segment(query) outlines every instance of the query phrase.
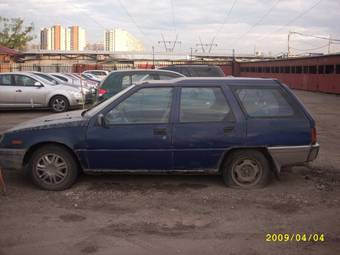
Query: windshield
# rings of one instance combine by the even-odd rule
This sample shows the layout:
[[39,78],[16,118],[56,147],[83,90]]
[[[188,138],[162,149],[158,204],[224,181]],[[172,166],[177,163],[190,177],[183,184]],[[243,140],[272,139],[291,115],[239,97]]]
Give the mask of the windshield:
[[122,95],[129,91],[130,90],[136,86],[134,85],[133,85],[126,88],[110,98],[97,104],[90,108],[84,111],[82,114],[83,116],[84,114],[87,116],[92,116],[96,114],[112,103],[114,101]]
[[54,84],[58,84],[58,81],[48,75],[40,73],[33,73],[36,75]]

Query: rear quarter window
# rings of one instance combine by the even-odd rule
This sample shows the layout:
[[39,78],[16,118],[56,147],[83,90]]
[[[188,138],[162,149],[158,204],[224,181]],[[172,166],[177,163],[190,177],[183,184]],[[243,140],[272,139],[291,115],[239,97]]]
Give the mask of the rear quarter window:
[[0,86],[8,86],[12,85],[11,82],[11,75],[7,74],[3,74],[5,75],[0,75]]
[[262,118],[285,117],[293,117],[296,113],[296,112],[293,106],[287,98],[286,94],[281,88],[277,87],[278,88],[238,88],[234,90],[234,92],[246,114],[250,117],[258,118]]

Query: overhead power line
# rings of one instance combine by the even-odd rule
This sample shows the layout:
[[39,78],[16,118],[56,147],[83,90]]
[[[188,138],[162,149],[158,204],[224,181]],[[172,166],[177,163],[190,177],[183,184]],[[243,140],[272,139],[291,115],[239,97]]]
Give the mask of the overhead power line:
[[[238,0],[234,0],[231,6],[228,11],[224,17],[223,21],[219,28],[217,30],[210,44],[213,45],[214,45],[215,40],[218,35],[219,35],[223,28],[230,16],[234,8],[234,7]],[[209,48],[209,51],[211,51],[211,48]]]
[[325,44],[325,45],[319,47],[306,49],[300,49],[292,47],[291,48],[291,49],[304,52],[307,51],[312,51],[321,49],[329,46],[329,44]]
[[271,32],[266,34],[258,39],[258,40],[262,40],[270,35],[274,34],[280,31],[284,28],[290,25],[296,21],[304,16],[312,10],[324,0],[317,0],[313,5],[306,9],[301,12],[286,23],[277,29]]
[[119,0],[118,1],[120,5],[123,9],[128,17],[129,17],[132,22],[143,36],[144,38],[148,39],[148,37],[141,28],[138,24],[134,18],[130,13],[122,2],[123,1]]
[[309,34],[304,34],[300,32],[294,32],[294,31],[290,33],[294,34],[301,35],[301,36],[310,37],[318,39],[326,40],[329,41],[329,40],[332,41],[340,42],[340,39],[331,38],[322,36],[318,36]]
[[87,17],[90,19],[96,24],[100,27],[104,29],[105,31],[107,28],[99,22],[88,12],[81,8],[80,8],[70,1],[67,2],[74,8],[74,9],[79,10],[85,14],[86,14],[86,18]]
[[241,39],[249,33],[257,26],[262,23],[265,18],[270,15],[270,14],[275,8],[279,3],[282,0],[277,0],[267,11],[256,23],[251,26],[248,30],[235,40],[234,39],[235,43]]
[[173,27],[176,34],[177,31],[175,19],[175,15],[174,6],[173,0],[170,0],[171,7],[171,11],[172,17]]

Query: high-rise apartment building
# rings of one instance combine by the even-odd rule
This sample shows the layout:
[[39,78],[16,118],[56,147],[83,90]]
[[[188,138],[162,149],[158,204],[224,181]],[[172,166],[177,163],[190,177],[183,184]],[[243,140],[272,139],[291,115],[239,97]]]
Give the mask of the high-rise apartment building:
[[65,28],[60,25],[56,25],[51,27],[41,29],[41,49],[46,50],[61,50],[65,51],[69,50],[80,51],[84,50],[86,43],[85,30],[78,26],[73,26]]
[[126,31],[118,28],[115,28],[110,30],[106,30],[104,33],[104,49],[107,51],[119,52],[126,51],[144,51],[144,47],[142,43],[136,38],[133,35]]

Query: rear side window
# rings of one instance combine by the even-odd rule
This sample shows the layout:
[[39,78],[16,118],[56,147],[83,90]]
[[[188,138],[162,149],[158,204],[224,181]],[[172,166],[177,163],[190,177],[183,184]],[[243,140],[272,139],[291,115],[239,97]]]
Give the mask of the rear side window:
[[220,88],[195,88],[182,88],[181,91],[180,116],[180,122],[217,122],[228,119],[229,120],[234,119],[229,106]]
[[[122,88],[122,80],[121,76],[116,74],[117,73],[112,72],[111,74],[104,79],[101,85],[101,88],[111,91],[120,91]],[[131,85],[130,79],[130,75],[127,75],[124,81],[125,82],[127,86]]]
[[236,90],[236,94],[243,107],[247,114],[251,117],[286,117],[293,116],[294,112],[293,108],[289,104],[280,88],[241,88]]
[[190,70],[191,74],[192,72],[192,76],[199,77],[223,77],[224,75],[222,71],[217,67],[211,66],[213,67],[202,67],[196,66],[198,67],[191,67]]
[[176,75],[178,74],[168,73],[159,73],[159,79],[162,80],[168,80],[180,77],[182,76]]
[[10,86],[11,84],[11,75],[9,74],[5,74],[7,75],[0,75],[0,86]]

